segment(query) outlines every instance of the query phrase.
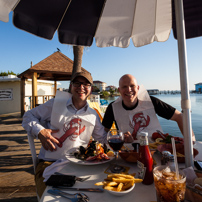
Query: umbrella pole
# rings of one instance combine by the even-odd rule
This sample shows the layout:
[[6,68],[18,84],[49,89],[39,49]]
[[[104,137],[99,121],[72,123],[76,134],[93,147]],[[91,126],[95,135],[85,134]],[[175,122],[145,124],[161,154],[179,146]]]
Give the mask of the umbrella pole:
[[177,34],[178,46],[179,66],[180,74],[181,94],[181,106],[183,114],[183,130],[184,140],[185,160],[185,165],[186,167],[190,167],[190,166],[194,167],[193,156],[192,130],[191,116],[190,112],[191,106],[189,91],[188,78],[188,67],[187,62],[186,43],[185,34],[183,4],[182,0],[175,0],[175,6],[176,22]]

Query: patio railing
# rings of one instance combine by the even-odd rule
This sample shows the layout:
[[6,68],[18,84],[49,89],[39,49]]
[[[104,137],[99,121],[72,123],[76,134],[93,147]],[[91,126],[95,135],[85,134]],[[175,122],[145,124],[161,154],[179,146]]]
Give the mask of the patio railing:
[[55,95],[39,95],[34,97],[35,101],[35,106],[32,107],[32,96],[25,96],[25,111],[26,111],[40,105],[41,104],[42,104],[55,97]]

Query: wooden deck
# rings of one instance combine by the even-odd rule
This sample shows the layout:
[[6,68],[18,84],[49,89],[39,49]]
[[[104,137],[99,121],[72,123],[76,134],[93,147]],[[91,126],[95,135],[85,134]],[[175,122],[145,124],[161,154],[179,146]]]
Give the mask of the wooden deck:
[[[21,125],[22,120],[20,113],[16,113],[0,115],[0,201],[7,202],[20,202],[37,202],[36,192],[33,171],[33,165],[26,132]],[[40,145],[39,140],[37,144],[39,149]]]

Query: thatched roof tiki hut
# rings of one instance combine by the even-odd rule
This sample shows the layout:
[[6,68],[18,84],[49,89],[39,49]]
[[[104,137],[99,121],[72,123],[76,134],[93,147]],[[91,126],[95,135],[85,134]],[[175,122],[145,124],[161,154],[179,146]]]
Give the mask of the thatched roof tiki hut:
[[[54,95],[55,95],[57,88],[57,81],[67,81],[71,80],[71,78],[73,67],[73,61],[59,51],[57,51],[52,54],[38,63],[32,66],[28,69],[20,74],[18,77],[21,78],[21,116],[24,114],[25,110],[25,104],[24,106],[25,100],[25,80],[28,79],[32,79],[32,108],[36,107],[37,105],[37,80],[47,80],[54,81]],[[81,68],[81,71],[88,71],[83,68]]]

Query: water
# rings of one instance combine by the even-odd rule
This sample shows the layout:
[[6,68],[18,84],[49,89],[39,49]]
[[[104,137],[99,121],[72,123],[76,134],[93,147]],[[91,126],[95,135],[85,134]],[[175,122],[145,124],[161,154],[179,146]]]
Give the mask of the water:
[[[202,141],[202,94],[190,94],[191,104],[191,111],[192,127],[197,141]],[[164,133],[168,133],[171,135],[175,136],[182,137],[181,133],[175,121],[167,120],[160,117],[158,117],[159,121],[164,132]],[[174,107],[178,110],[181,111],[181,95],[179,94],[172,95],[170,94],[163,94],[159,95],[156,95],[154,96],[169,104]],[[110,103],[116,99],[118,98],[116,97],[112,98],[109,98],[108,101]]]

